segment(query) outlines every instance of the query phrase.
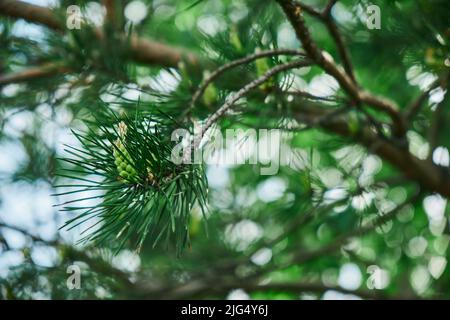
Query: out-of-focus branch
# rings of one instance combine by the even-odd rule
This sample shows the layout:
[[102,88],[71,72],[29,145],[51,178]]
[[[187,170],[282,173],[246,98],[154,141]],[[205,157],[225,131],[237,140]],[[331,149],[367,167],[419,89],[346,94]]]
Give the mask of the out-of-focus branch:
[[56,19],[54,15],[50,9],[43,7],[20,1],[12,0],[2,0],[0,3],[0,14],[6,16],[13,18],[19,19],[23,19],[30,22],[39,24],[44,25],[50,28],[55,30],[62,31],[64,27],[58,19]]
[[[131,57],[137,62],[152,65],[156,65],[164,67],[171,67],[176,68],[182,59],[194,66],[200,64],[200,59],[194,54],[184,49],[177,48],[149,39],[140,37],[133,35],[130,42]],[[0,3],[0,15],[18,19],[24,19],[29,22],[36,23],[46,26],[56,31],[61,32],[65,31],[65,25],[57,19],[51,9],[15,0],[2,0]],[[104,37],[103,31],[98,28],[97,33],[100,39]]]
[[337,251],[351,239],[358,236],[362,236],[371,232],[376,228],[393,219],[400,211],[403,208],[407,205],[415,202],[419,197],[421,193],[417,192],[407,200],[390,211],[382,215],[370,222],[358,228],[340,236],[331,243],[320,248],[309,252],[305,252],[301,250],[296,250],[297,253],[290,259],[282,264],[276,265],[270,265],[258,271],[257,276],[259,277],[272,271],[284,269],[295,264],[302,264],[331,254]]
[[332,111],[315,106],[310,106],[304,104],[294,107],[294,117],[299,121],[303,123],[315,125],[325,130],[350,139],[364,146],[394,166],[408,178],[419,183],[423,188],[440,193],[443,197],[450,197],[450,175],[437,166],[428,161],[419,159],[413,155],[405,148],[400,148],[393,143],[385,139],[379,137],[375,131],[366,126],[362,125],[358,132],[353,132],[349,126],[349,119],[342,115],[329,118],[328,121],[322,121],[318,124],[317,119],[321,119]]
[[63,66],[59,64],[52,63],[48,63],[41,66],[35,67],[30,68],[25,70],[10,74],[0,75],[0,86],[12,83],[18,83],[39,78],[42,78],[56,75],[57,74],[61,74],[66,72],[70,72],[70,68]]
[[331,14],[331,10],[338,0],[330,0],[324,10],[321,12],[309,6],[304,4],[300,1],[295,1],[295,5],[300,8],[306,12],[310,15],[318,19],[323,22],[326,26],[336,45],[339,55],[342,60],[343,65],[346,72],[351,79],[356,82],[354,75],[353,68],[351,61],[350,55],[346,47],[343,39],[338,29],[338,27]]
[[436,109],[435,109],[431,119],[431,122],[428,134],[429,152],[428,159],[431,160],[433,155],[434,150],[438,147],[439,139],[439,135],[441,131],[442,127],[444,123],[444,120],[442,116],[444,106],[449,100],[448,95],[449,97],[448,91],[441,102],[437,104]]
[[32,240],[34,242],[43,243],[52,246],[58,245],[58,243],[59,243],[57,239],[50,240],[46,240],[20,227],[7,224],[3,222],[0,222],[0,228],[3,228],[13,230],[21,233]]
[[356,81],[350,56],[350,54],[338,29],[338,27],[331,14],[331,10],[337,1],[338,0],[331,0],[328,4],[323,13],[323,19],[327,28],[335,43],[340,57],[345,70],[347,74],[352,80],[352,81],[356,83]]
[[296,60],[282,64],[276,66],[269,70],[262,76],[252,81],[243,87],[238,91],[231,96],[220,108],[208,117],[205,122],[200,133],[194,138],[194,147],[195,149],[199,147],[202,138],[205,132],[223,115],[240,99],[246,95],[249,92],[262,84],[267,81],[272,77],[277,74],[284,71],[296,68],[303,67],[311,65],[311,61],[302,59],[303,60]]
[[235,60],[223,65],[210,74],[212,75],[203,80],[197,90],[194,94],[191,101],[190,107],[192,108],[200,98],[208,86],[225,72],[231,69],[241,65],[249,63],[260,58],[278,55],[293,55],[304,56],[303,52],[299,50],[287,49],[276,49],[274,50],[262,51],[245,57],[241,59]]
[[389,296],[382,292],[374,290],[371,291],[362,289],[352,290],[345,289],[339,286],[328,286],[318,282],[273,282],[275,283],[261,284],[249,283],[238,286],[248,292],[257,292],[272,291],[287,292],[299,294],[300,293],[311,293],[322,294],[330,290],[336,291],[341,293],[354,295],[364,299],[410,299],[410,296]]
[[388,114],[392,119],[399,132],[403,132],[403,119],[400,115],[397,105],[393,102],[384,98],[379,97],[358,88],[350,76],[349,76],[338,67],[329,54],[324,52],[318,48],[312,38],[303,18],[301,7],[291,0],[277,0],[294,29],[298,39],[300,40],[308,56],[326,72],[335,78],[340,85],[349,96],[358,103],[364,103],[378,110]]
[[295,5],[301,9],[302,10],[306,12],[310,15],[317,18],[322,19],[323,17],[321,12],[310,6],[303,3],[304,2],[299,1],[295,1]]
[[444,88],[446,87],[446,83],[450,74],[446,74],[444,77],[440,77],[435,80],[425,91],[424,90],[420,96],[415,100],[408,106],[407,106],[405,110],[404,115],[405,118],[408,123],[412,121],[415,116],[419,113],[422,106],[433,90],[439,87]]

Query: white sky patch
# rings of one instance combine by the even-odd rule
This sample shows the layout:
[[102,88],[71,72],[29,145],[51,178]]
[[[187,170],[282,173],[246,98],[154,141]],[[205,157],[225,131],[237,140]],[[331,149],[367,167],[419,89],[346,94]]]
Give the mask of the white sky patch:
[[136,101],[138,101],[140,97],[141,93],[138,89],[131,87],[130,86],[122,95],[122,97],[125,99]]
[[422,256],[425,252],[427,248],[428,244],[427,240],[423,237],[422,236],[418,236],[409,240],[408,245],[408,252],[411,257],[418,257]]
[[46,32],[45,28],[41,26],[35,24],[29,23],[23,20],[18,20],[18,21],[14,23],[12,30],[12,34],[18,37],[21,37],[34,40],[35,41],[42,41]]
[[35,222],[43,223],[52,219],[53,219],[54,207],[53,209],[54,200],[50,195],[52,191],[48,184],[43,182],[33,185],[22,183],[14,183],[5,185],[0,188],[0,197],[2,201],[0,208],[0,219],[2,219],[8,224],[32,228]]
[[33,246],[32,249],[31,253],[31,257],[34,263],[40,266],[49,267],[53,267],[56,263],[58,258],[58,254],[55,248],[46,246]]
[[282,179],[278,177],[272,177],[259,184],[257,187],[257,194],[260,200],[264,202],[271,202],[277,200],[282,197],[286,190],[287,189],[286,182]]
[[20,265],[25,260],[21,251],[8,251],[6,252],[2,252],[2,254],[0,254],[0,278],[6,278],[8,271],[10,267]]
[[141,22],[147,16],[148,12],[148,10],[146,4],[141,1],[132,1],[126,5],[124,12],[125,17],[131,22],[134,24],[137,24]]
[[425,90],[435,81],[437,77],[433,74],[428,72],[422,72],[422,70],[421,66],[414,65],[408,69],[406,73],[406,77],[408,81],[411,85],[418,86],[421,90]]
[[444,147],[439,147],[434,150],[432,159],[435,164],[443,166],[449,166],[450,158],[448,149]]
[[329,75],[325,74],[321,74],[314,77],[309,84],[309,92],[314,95],[322,97],[327,97],[335,94],[339,87],[339,85],[335,79]]
[[432,104],[436,104],[442,102],[445,96],[446,92],[446,90],[444,90],[440,87],[433,89],[430,93],[429,102]]
[[333,290],[329,290],[325,292],[321,299],[324,300],[361,300],[361,298],[360,298],[355,295],[349,294],[345,294],[338,291]]
[[86,5],[85,9],[84,16],[88,22],[92,23],[94,25],[99,27],[103,24],[106,12],[106,10],[103,6],[96,2],[90,2]]
[[341,24],[351,23],[355,21],[355,17],[353,16],[352,12],[347,9],[345,5],[344,6],[341,2],[337,2],[333,7],[331,12],[334,18]]
[[249,12],[248,7],[242,2],[238,2],[240,1],[236,2],[235,3],[229,14],[230,19],[235,23],[243,19],[248,16]]
[[338,284],[343,288],[349,290],[355,290],[359,288],[361,284],[362,280],[362,276],[361,272],[359,268],[356,264],[352,263],[347,263],[341,266],[338,278]]
[[239,251],[243,251],[252,243],[257,240],[261,238],[263,231],[259,225],[253,221],[248,219],[244,219],[237,223],[232,225],[228,225],[225,230],[225,240],[229,243]]
[[327,190],[324,194],[324,203],[327,204],[334,202],[338,200],[344,199],[348,195],[347,191],[343,188],[335,188],[333,189]]
[[321,180],[327,188],[332,188],[337,187],[341,185],[343,181],[343,173],[335,168],[327,168],[325,169],[319,170],[318,174]]
[[250,298],[250,297],[244,290],[240,289],[236,289],[231,291],[230,292],[225,299],[230,300],[249,300]]
[[369,289],[375,289],[379,290],[384,289],[389,285],[390,279],[390,275],[388,271],[379,267],[375,265],[370,265],[367,269],[368,274],[370,274],[369,278],[367,280],[366,284]]
[[113,258],[112,262],[113,266],[114,266],[119,269],[128,272],[136,272],[139,268],[141,264],[141,261],[139,255],[129,250],[122,250],[118,255]]
[[176,90],[177,87],[181,80],[181,79],[180,75],[176,72],[170,72],[166,70],[161,70],[155,78],[151,79],[149,83],[152,88],[159,91],[163,93],[169,93],[175,90]]
[[415,156],[422,160],[426,159],[428,155],[429,149],[430,148],[428,142],[421,136],[417,133],[412,131],[407,131],[407,135],[409,142],[409,151]]
[[12,97],[17,94],[20,90],[21,89],[21,85],[17,84],[11,84],[3,86],[1,93],[6,97]]
[[7,156],[0,156],[0,176],[7,175],[17,171],[19,169],[20,165],[24,163],[27,159],[27,155],[22,145],[18,143],[10,142],[6,141],[2,141],[0,144],[0,152],[4,155],[9,155]]
[[444,217],[447,200],[436,194],[436,195],[427,196],[424,200],[423,203],[424,208],[427,215],[429,219],[430,223],[435,223],[440,221],[445,218]]
[[1,228],[2,232],[2,234],[4,237],[10,248],[15,249],[19,249],[23,248],[26,244],[27,240],[24,235],[20,232],[12,229],[5,228]]
[[414,290],[419,294],[423,294],[427,289],[430,283],[430,275],[427,268],[424,266],[419,265],[415,268],[411,274],[410,278],[410,282]]
[[229,180],[229,170],[226,166],[218,165],[211,165],[207,167],[206,174],[208,179],[208,183],[210,187],[219,189],[223,188],[228,184]]
[[266,264],[271,260],[272,256],[272,250],[268,248],[263,248],[259,250],[254,254],[252,255],[251,260],[253,263],[259,266],[265,265]]
[[439,256],[432,256],[430,260],[428,266],[428,268],[429,272],[434,279],[438,279],[443,273],[444,272],[447,265],[447,261],[445,257]]
[[11,115],[6,114],[5,117],[7,120],[5,125],[3,129],[3,133],[8,136],[13,137],[20,137],[23,131],[27,129],[32,128],[33,124],[34,116],[32,112],[28,111],[24,111],[17,113],[13,113],[18,110],[11,110]]
[[288,48],[295,49],[293,48],[298,48],[299,43],[293,30],[289,23],[285,22],[280,25],[278,29],[277,38],[277,42],[279,46],[279,47]]
[[364,174],[371,175],[378,173],[381,169],[382,167],[382,163],[381,159],[377,156],[373,155],[368,155],[363,161],[363,165],[362,163]]
[[226,31],[227,25],[225,21],[222,17],[215,15],[204,15],[199,18],[197,22],[197,26],[200,31],[210,36],[215,36],[217,33]]
[[23,2],[29,3],[31,4],[43,6],[54,7],[58,5],[59,1],[57,0],[23,0]]
[[361,211],[365,209],[370,206],[372,202],[375,197],[374,193],[370,192],[364,192],[360,195],[358,195],[352,198],[352,207],[359,211]]

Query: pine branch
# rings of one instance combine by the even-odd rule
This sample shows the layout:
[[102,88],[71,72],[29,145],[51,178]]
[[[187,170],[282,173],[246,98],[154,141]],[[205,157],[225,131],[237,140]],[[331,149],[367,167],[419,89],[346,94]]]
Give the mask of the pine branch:
[[429,130],[428,134],[429,152],[428,156],[428,160],[432,160],[434,150],[438,147],[439,143],[439,135],[441,132],[444,121],[443,116],[444,106],[449,99],[449,94],[447,91],[445,95],[441,102],[437,104],[436,108],[433,113]]
[[322,257],[325,257],[335,252],[348,242],[351,238],[368,234],[378,227],[393,219],[405,206],[418,200],[421,194],[420,191],[411,196],[401,204],[397,206],[393,209],[381,215],[372,221],[358,228],[340,236],[329,244],[315,250],[307,252],[300,249],[295,250],[296,254],[294,254],[292,258],[285,262],[278,265],[268,265],[257,272],[253,277],[259,277],[263,275],[276,270],[278,271],[289,267],[296,264],[303,264]]
[[59,74],[65,73],[70,71],[70,68],[61,65],[56,63],[49,63],[44,65],[31,68],[25,70],[10,74],[0,75],[0,86],[9,84],[14,83],[19,83],[24,82],[35,79],[49,77]]
[[[196,55],[184,49],[175,48],[162,43],[145,38],[141,38],[132,34],[130,44],[131,56],[137,62],[152,65],[177,68],[180,61],[183,60],[192,65],[198,67],[201,61]],[[65,25],[58,20],[54,15],[51,9],[40,6],[30,4],[16,0],[5,0],[0,2],[0,15],[17,19],[24,19],[30,22],[40,24],[58,32],[65,32]],[[102,30],[97,29],[97,35],[101,41],[105,36]]]
[[203,80],[194,94],[191,101],[190,108],[193,108],[205,91],[207,87],[224,73],[229,70],[241,65],[249,63],[253,61],[264,57],[268,57],[278,55],[294,55],[303,56],[304,54],[301,50],[285,49],[276,49],[272,50],[263,51],[249,55],[241,59],[235,60],[225,64],[220,67],[213,72],[210,76]]
[[404,117],[409,124],[413,119],[419,112],[425,101],[433,90],[439,87],[443,89],[446,87],[446,84],[450,75],[448,72],[445,76],[439,77],[424,91],[412,102],[406,108],[404,112]]
[[342,61],[345,70],[347,74],[352,80],[352,81],[356,83],[356,81],[350,56],[350,54],[338,29],[338,27],[331,14],[331,10],[334,5],[338,0],[330,0],[322,15],[324,18],[325,24],[335,43],[340,57]]
[[364,146],[394,166],[408,178],[419,183],[423,188],[440,193],[443,197],[450,197],[450,175],[444,172],[437,166],[428,161],[419,159],[410,153],[407,149],[401,148],[389,141],[378,136],[376,132],[366,126],[362,126],[358,132],[354,133],[349,126],[350,120],[343,116],[330,118],[328,121],[317,121],[324,118],[330,111],[322,108],[303,105],[297,105],[293,107],[294,116],[298,121],[313,125],[318,125],[318,127],[343,137],[348,138]]
[[346,73],[342,72],[332,59],[330,54],[326,53],[318,48],[315,42],[314,42],[302,16],[301,10],[301,6],[296,5],[296,3],[290,0],[277,0],[294,29],[295,33],[302,44],[308,56],[327,73],[335,78],[340,85],[349,95],[353,99],[359,103],[364,103],[378,110],[388,114],[392,119],[396,127],[398,127],[398,131],[403,132],[403,120],[398,111],[398,106],[393,102],[384,98],[378,97],[368,92],[362,90],[357,87],[351,78]]
[[0,14],[6,16],[17,19],[23,19],[30,22],[39,24],[44,25],[48,27],[53,30],[62,31],[64,27],[63,26],[58,19],[56,19],[52,11],[44,7],[35,5],[21,1],[11,0],[2,0],[0,3]]
[[296,60],[294,61],[279,65],[269,70],[265,74],[258,78],[252,81],[243,87],[229,98],[220,108],[208,117],[205,122],[200,133],[194,138],[194,144],[193,146],[195,150],[199,147],[201,140],[203,136],[212,125],[232,107],[233,107],[236,102],[247,94],[247,93],[256,88],[268,80],[275,75],[279,73],[287,70],[311,65],[311,62],[308,60]]

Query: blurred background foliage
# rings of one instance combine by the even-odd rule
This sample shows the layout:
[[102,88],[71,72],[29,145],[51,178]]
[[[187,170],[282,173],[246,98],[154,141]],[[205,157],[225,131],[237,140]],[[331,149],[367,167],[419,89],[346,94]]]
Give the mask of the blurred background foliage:
[[[150,38],[193,52],[217,66],[253,53],[258,49],[302,48],[276,1],[244,0],[163,0],[115,1],[118,9],[114,23],[105,25],[104,41],[97,40],[95,26],[101,26],[106,12],[101,1],[33,0],[34,5],[53,6],[57,17],[64,22],[67,6],[78,4],[91,22],[80,31],[74,30],[61,33],[24,21],[0,17],[0,74],[14,73],[32,66],[53,63],[65,69],[64,73],[0,86],[0,299],[154,298],[317,299],[450,297],[448,200],[439,195],[420,189],[416,182],[407,180],[391,165],[352,141],[315,128],[296,127],[290,117],[289,101],[313,102],[285,92],[306,91],[316,96],[334,98],[322,104],[333,110],[348,102],[336,81],[317,67],[308,67],[277,75],[273,80],[277,87],[271,91],[255,90],[236,106],[235,112],[220,122],[220,128],[283,128],[293,135],[288,145],[297,151],[297,166],[282,165],[275,176],[260,175],[261,165],[208,165],[205,169],[209,184],[207,222],[198,207],[194,207],[188,227],[191,244],[180,257],[176,257],[174,244],[154,247],[145,242],[139,254],[126,246],[115,256],[110,248],[91,244],[77,245],[84,226],[67,231],[58,229],[75,214],[52,206],[74,198],[55,196],[54,186],[71,182],[55,175],[64,165],[61,159],[67,156],[64,145],[80,146],[71,130],[84,131],[105,108],[132,116],[138,112],[163,114],[185,127],[189,126],[189,119],[204,119],[226,100],[229,94],[254,78],[258,71],[255,63],[246,64],[227,73],[215,83],[217,94],[212,101],[202,100],[191,110],[186,110],[191,98],[202,79],[202,73],[187,64],[178,68],[163,68],[134,62],[130,57],[129,38],[119,38],[118,31]],[[450,67],[450,2],[445,0],[358,1],[342,0],[333,5],[332,13],[351,55],[356,77],[361,87],[391,99],[404,108]],[[429,141],[429,129],[438,105],[442,105],[439,122],[450,122],[450,106],[447,99],[443,101],[446,90],[433,90],[407,134],[410,153],[421,159],[429,157],[446,171],[449,164],[449,129],[443,124],[436,141]],[[340,63],[334,42],[321,22],[305,14],[305,18],[315,41]],[[372,4],[381,7],[381,29],[369,30],[366,25],[366,7]],[[66,285],[67,267],[74,264],[81,268],[81,290],[69,290]],[[280,56],[266,59],[271,68],[292,58]],[[318,9],[324,8],[328,1],[310,0],[303,3]],[[350,117],[360,126],[361,112],[353,112]],[[373,112],[374,117],[385,119],[383,115]]]

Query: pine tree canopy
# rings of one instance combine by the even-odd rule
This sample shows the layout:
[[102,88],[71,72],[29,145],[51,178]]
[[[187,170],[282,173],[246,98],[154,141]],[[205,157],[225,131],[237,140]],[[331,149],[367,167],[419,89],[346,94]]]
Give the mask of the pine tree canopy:
[[[0,0],[0,299],[354,299],[393,299],[450,298],[450,229],[447,200],[450,196],[450,101],[448,91],[450,76],[450,0],[59,0]],[[79,273],[79,283],[71,281],[72,272]]]

